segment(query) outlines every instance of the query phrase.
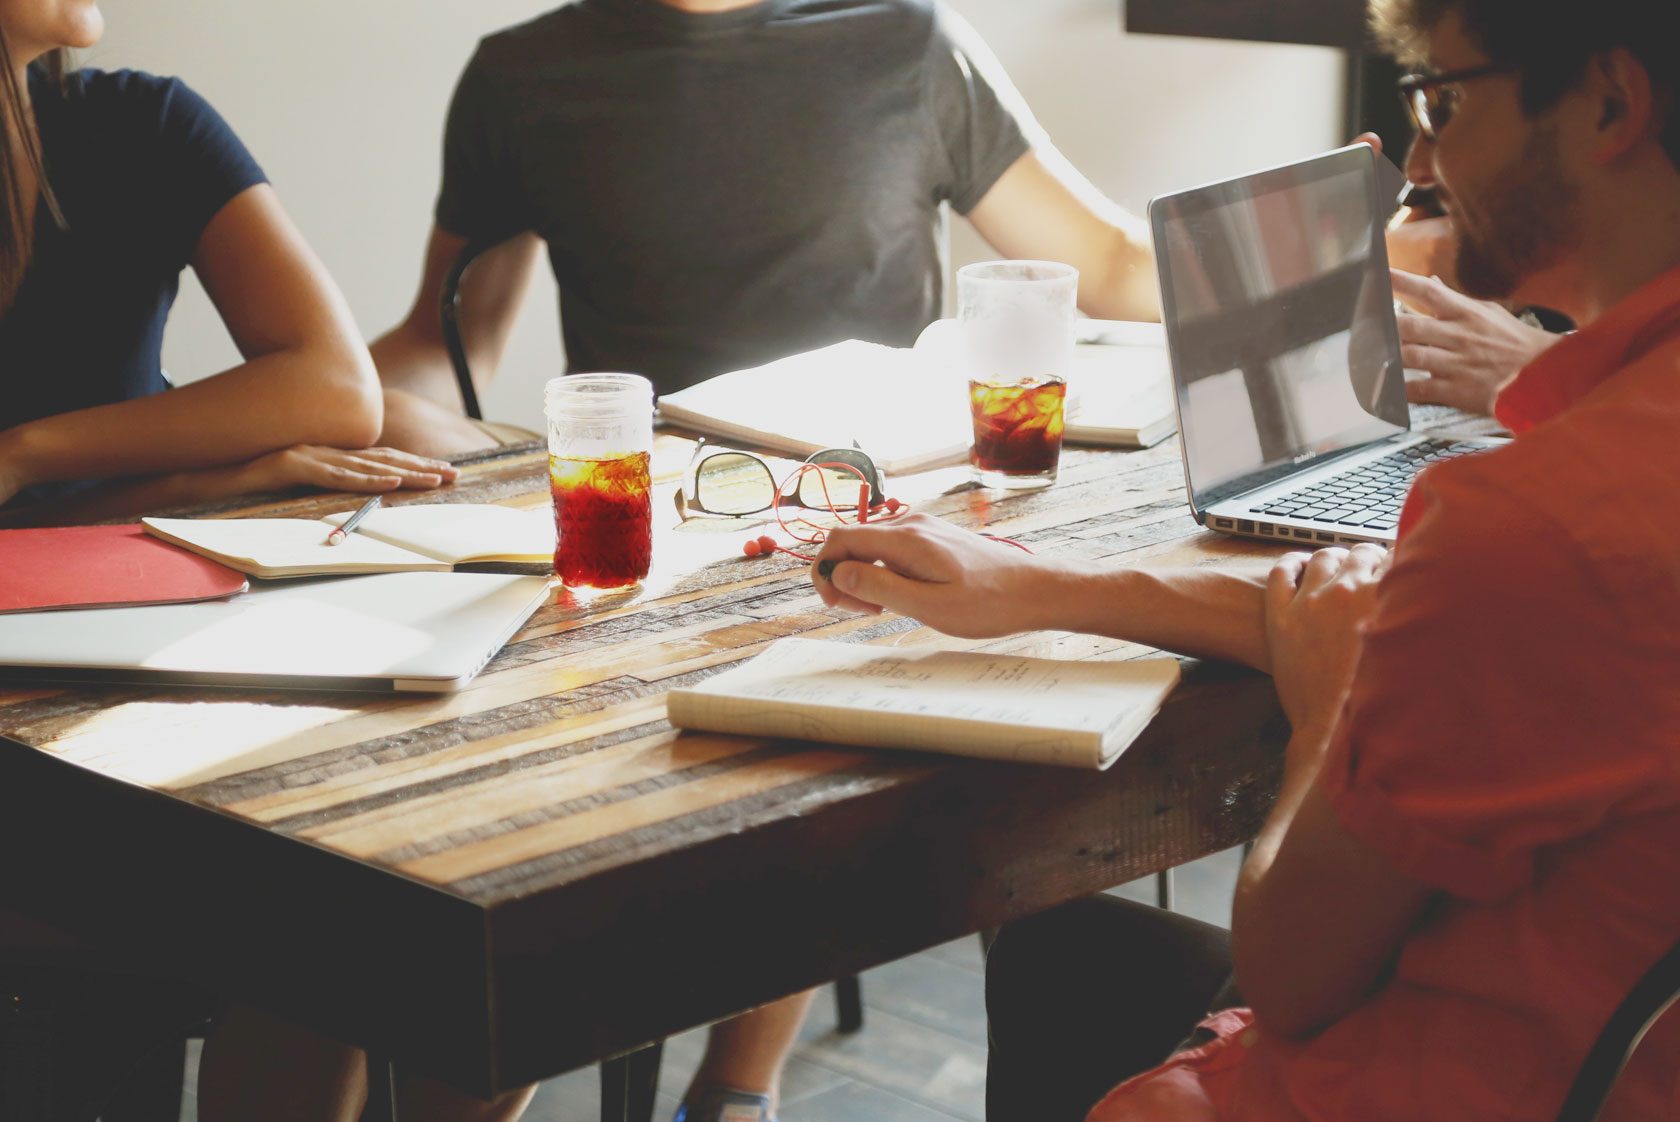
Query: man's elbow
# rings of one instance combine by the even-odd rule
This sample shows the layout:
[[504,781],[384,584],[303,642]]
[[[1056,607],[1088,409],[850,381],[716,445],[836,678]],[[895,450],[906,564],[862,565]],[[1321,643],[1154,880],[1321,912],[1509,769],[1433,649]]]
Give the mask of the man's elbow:
[[1256,1021],[1264,1032],[1288,1041],[1304,1041],[1314,1036],[1334,1020],[1302,999],[1302,993],[1269,986],[1251,973],[1246,975],[1239,965],[1236,975],[1236,984],[1243,1001],[1254,1011]]

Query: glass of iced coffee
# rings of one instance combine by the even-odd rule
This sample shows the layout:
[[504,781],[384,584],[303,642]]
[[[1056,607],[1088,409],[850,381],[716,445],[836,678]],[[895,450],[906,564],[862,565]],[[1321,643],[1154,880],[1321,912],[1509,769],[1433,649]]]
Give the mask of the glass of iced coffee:
[[970,460],[981,485],[1011,489],[1043,487],[1055,482],[1065,420],[1066,376],[1072,357],[1078,272],[1068,264],[1040,261],[997,261],[969,265],[958,271],[958,302],[974,435]]

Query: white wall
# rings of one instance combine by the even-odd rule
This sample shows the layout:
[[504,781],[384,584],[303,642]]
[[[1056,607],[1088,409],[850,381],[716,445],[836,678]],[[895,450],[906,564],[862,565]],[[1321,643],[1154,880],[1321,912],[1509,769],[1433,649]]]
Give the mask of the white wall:
[[[479,35],[544,11],[551,0],[148,0],[144,3],[106,0],[107,36],[83,61],[101,67],[131,66],[184,77],[225,115],[264,165],[293,217],[343,288],[362,328],[372,337],[396,321],[412,301],[438,180],[443,114],[456,77]],[[993,47],[1058,147],[1105,192],[1139,211],[1152,194],[1306,154],[1339,143],[1341,57],[1325,49],[1123,35],[1118,0],[951,0]],[[542,381],[560,371],[555,291],[544,270],[515,331],[503,375],[485,397],[486,412],[497,419],[535,423]],[[184,380],[216,372],[238,358],[202,292],[189,276],[168,333],[164,360],[173,377]],[[953,264],[991,255],[961,222],[954,223]]]

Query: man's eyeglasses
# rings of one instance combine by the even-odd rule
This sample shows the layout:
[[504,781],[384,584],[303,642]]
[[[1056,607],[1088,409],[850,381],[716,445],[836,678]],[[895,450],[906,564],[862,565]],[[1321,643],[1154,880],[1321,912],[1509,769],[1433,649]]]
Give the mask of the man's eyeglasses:
[[696,450],[675,497],[679,513],[684,518],[694,512],[740,517],[771,511],[788,504],[818,510],[855,509],[862,490],[868,489],[867,506],[872,509],[885,503],[881,473],[871,458],[859,449],[826,449],[811,455],[787,480],[779,484],[769,462],[757,454],[708,446],[703,440]]
[[1435,74],[1413,74],[1402,77],[1398,83],[1400,97],[1418,133],[1431,142],[1435,141],[1450,120],[1462,95],[1459,84],[1479,78],[1512,72],[1515,68],[1510,64],[1492,64]]

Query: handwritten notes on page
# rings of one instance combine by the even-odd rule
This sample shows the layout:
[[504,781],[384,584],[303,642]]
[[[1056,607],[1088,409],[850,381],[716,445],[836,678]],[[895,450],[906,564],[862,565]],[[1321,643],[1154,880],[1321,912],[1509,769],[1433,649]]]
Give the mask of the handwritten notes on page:
[[1107,767],[1140,733],[1179,680],[1178,660],[1166,657],[1122,662],[1054,660],[975,652],[908,651],[794,638],[779,640],[748,663],[668,696],[669,720],[678,727],[755,736],[785,737],[869,747],[902,748],[1098,769]]

